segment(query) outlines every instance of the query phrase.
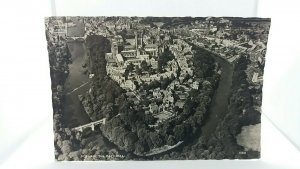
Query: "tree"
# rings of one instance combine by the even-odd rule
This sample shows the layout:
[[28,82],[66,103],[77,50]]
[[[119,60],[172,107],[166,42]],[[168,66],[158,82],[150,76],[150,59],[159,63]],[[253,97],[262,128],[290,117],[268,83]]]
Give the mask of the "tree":
[[135,68],[137,76],[138,75],[142,75],[142,69],[137,66]]
[[154,124],[155,123],[157,119],[155,118],[150,114],[146,114],[144,117],[144,122],[145,120],[146,124]]
[[69,155],[69,156],[72,160],[79,161],[81,160],[81,155],[80,151],[72,151],[74,152],[70,152]]
[[124,75],[127,80],[129,74],[129,70],[127,69],[125,69]]
[[142,140],[138,140],[135,144],[135,152],[138,154],[143,154],[143,153],[148,151],[149,149],[148,145]]
[[166,66],[167,62],[173,60],[175,57],[171,52],[169,49],[170,48],[165,48],[164,52],[159,55],[158,62],[159,64],[160,62],[161,66]]
[[174,131],[174,135],[177,141],[180,141],[184,139],[185,135],[185,133],[184,126],[180,124],[181,125],[176,125],[173,131]]
[[140,65],[143,71],[148,71],[149,68],[146,61],[144,60],[143,60]]
[[133,151],[134,149],[134,145],[135,143],[138,139],[137,135],[135,133],[131,132],[130,132],[125,136],[124,140],[125,148],[127,151]]
[[139,139],[139,140],[143,140],[146,139],[147,134],[147,130],[145,128],[141,128],[137,131],[137,135]]
[[134,66],[131,62],[127,67],[126,69],[130,72],[132,72],[134,70]]
[[62,143],[62,145],[61,150],[63,154],[69,154],[72,150],[72,145],[70,141],[68,140],[64,140]]
[[188,98],[185,103],[183,109],[183,115],[184,113],[185,117],[189,117],[187,116],[191,115],[193,107],[193,105],[190,99]]
[[159,59],[158,61],[157,72],[160,73],[164,72],[163,71],[162,67],[163,67],[162,63]]
[[163,141],[158,134],[159,133],[153,132],[152,131],[149,135],[150,138],[152,143],[153,143],[154,147],[158,147],[162,146],[163,142]]
[[174,80],[175,78],[174,74],[172,72],[171,76],[171,80]]
[[173,135],[169,135],[167,142],[168,145],[172,146],[176,143],[175,138]]
[[172,80],[167,77],[168,78],[163,78],[161,77],[160,81],[161,83],[161,87],[160,85],[161,89],[166,89],[171,82]]

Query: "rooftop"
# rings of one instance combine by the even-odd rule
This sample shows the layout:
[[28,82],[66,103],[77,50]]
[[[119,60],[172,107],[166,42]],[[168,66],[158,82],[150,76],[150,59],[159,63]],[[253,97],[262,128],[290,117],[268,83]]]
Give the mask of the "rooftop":
[[116,57],[119,63],[120,62],[124,62],[123,58],[121,54],[117,54]]
[[124,46],[125,49],[129,49],[134,48],[136,47],[133,45],[128,45]]
[[147,44],[146,43],[145,48],[157,48],[157,45],[155,44]]

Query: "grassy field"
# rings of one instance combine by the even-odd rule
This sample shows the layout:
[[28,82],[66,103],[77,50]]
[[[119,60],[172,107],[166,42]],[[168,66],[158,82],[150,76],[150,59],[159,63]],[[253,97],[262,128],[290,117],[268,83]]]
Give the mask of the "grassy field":
[[242,128],[242,132],[236,137],[237,139],[237,143],[242,146],[247,150],[261,151],[260,150],[260,134],[261,124],[258,124],[254,125],[245,126]]

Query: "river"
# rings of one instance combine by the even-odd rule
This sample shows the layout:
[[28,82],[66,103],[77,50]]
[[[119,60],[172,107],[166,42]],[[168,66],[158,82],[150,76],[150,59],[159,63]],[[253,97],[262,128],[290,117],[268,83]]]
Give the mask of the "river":
[[202,135],[206,137],[204,138],[209,138],[213,132],[214,132],[217,125],[222,121],[224,117],[228,112],[228,100],[231,90],[232,79],[233,71],[233,66],[227,61],[219,56],[214,55],[214,59],[220,64],[222,73],[221,72],[221,77],[218,86],[217,90],[214,93],[211,104],[210,105],[208,115],[205,123],[201,130],[202,131]]
[[85,42],[71,41],[67,43],[72,57],[72,63],[68,65],[69,67],[69,74],[64,85],[65,96],[64,109],[64,118],[66,126],[71,128],[91,122],[90,118],[86,113],[81,103],[78,98],[78,95],[83,94],[90,88],[89,84],[89,80],[88,76],[84,74],[84,70],[82,66],[86,57],[86,51],[84,43]]
[[[78,95],[83,94],[89,90],[90,86],[90,81],[87,75],[84,74],[84,70],[82,66],[86,58],[87,58],[85,42],[79,41],[68,41],[68,47],[70,51],[72,58],[72,63],[68,65],[69,67],[69,74],[64,85],[65,98],[64,107],[64,117],[65,123],[67,127],[71,128],[86,124],[91,122],[91,119],[85,111],[81,103],[78,98]],[[114,149],[119,149],[106,138],[103,135],[101,131],[95,131],[94,134],[89,135],[88,139],[90,142],[82,147],[86,149],[91,149],[90,144],[97,144],[97,146],[105,149],[108,151]],[[117,150],[123,154],[127,154],[123,151]]]

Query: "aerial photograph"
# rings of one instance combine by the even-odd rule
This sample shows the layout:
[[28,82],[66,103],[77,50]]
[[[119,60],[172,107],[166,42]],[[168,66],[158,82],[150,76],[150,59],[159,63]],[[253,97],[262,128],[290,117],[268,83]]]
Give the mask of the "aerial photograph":
[[263,80],[266,50],[271,20],[267,18],[213,17],[140,17],[108,16],[92,17],[62,16],[45,18],[45,32],[48,48],[52,96],[54,141],[53,146],[55,160],[63,161],[134,160],[138,161],[153,160],[190,160],[259,159],[261,151],[260,145],[261,131],[261,115]]

